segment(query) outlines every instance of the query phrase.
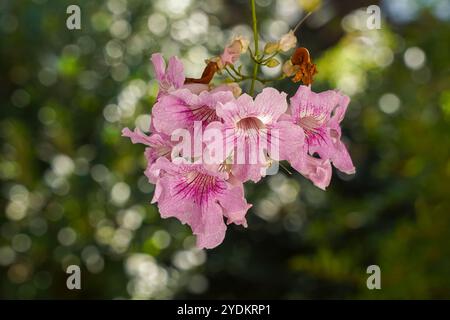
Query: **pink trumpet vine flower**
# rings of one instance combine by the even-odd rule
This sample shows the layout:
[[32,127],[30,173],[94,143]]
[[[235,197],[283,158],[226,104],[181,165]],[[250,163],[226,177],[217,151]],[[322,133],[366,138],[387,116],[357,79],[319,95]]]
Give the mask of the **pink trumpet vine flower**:
[[[287,160],[291,162],[292,166],[301,173],[312,180],[317,186],[323,189],[328,186],[331,178],[331,163],[338,169],[346,174],[352,174],[356,171],[348,152],[345,146],[341,140],[341,132],[340,123],[344,117],[350,98],[336,91],[331,90],[319,93],[312,92],[309,86],[300,86],[294,96],[290,99],[291,107],[289,116],[283,117],[296,125],[302,128],[305,134],[305,143],[302,150],[298,150],[287,155]],[[319,158],[313,156],[317,154]]]
[[[278,122],[279,118],[287,109],[286,94],[280,92],[273,88],[265,88],[254,100],[250,95],[244,94],[232,101],[217,106],[217,114],[222,122],[212,122],[204,131],[216,129],[220,131],[224,140],[219,143],[230,153],[224,153],[224,160],[229,157],[234,158],[230,169],[234,176],[244,182],[248,180],[259,181],[271,160],[280,161],[280,154],[285,154],[283,148],[291,148],[290,144],[303,144],[303,131],[288,121]],[[293,141],[282,141],[285,139],[296,139]]]
[[224,239],[226,231],[225,216],[228,224],[233,223],[247,227],[245,216],[251,206],[245,201],[242,183],[234,179],[229,179],[229,175],[224,172],[210,170],[202,165],[182,164],[175,165],[166,158],[159,158],[152,167],[152,175],[159,176],[154,193],[153,203],[157,202],[162,218],[174,217],[190,226],[193,232],[197,237],[197,248],[213,248],[220,244]]

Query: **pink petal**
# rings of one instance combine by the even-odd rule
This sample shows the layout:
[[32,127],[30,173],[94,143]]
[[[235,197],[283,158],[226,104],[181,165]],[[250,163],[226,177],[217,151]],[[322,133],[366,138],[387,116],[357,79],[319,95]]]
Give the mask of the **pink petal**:
[[220,120],[216,113],[216,108],[219,104],[228,102],[234,99],[232,92],[228,91],[221,91],[212,93],[204,91],[198,95],[194,94],[186,89],[180,89],[171,92],[166,95],[161,97],[154,106],[152,110],[153,118],[153,125],[157,131],[170,135],[177,129],[184,129],[189,130],[193,129],[195,121],[201,121],[203,127],[213,121]]
[[295,124],[290,121],[279,121],[274,128],[275,129],[279,130],[279,159],[274,160],[285,160],[292,161],[299,157],[304,150],[305,136],[303,129],[299,126]]
[[133,144],[141,143],[142,144],[150,146],[152,141],[151,142],[150,136],[147,136],[138,129],[136,127],[133,133],[129,128],[124,128],[122,131],[122,136],[130,138]]
[[246,182],[250,180],[256,183],[257,182],[261,179],[262,175],[261,171],[264,167],[260,164],[233,164],[232,167],[231,171],[234,177],[238,179],[243,182]]
[[355,168],[353,164],[350,156],[345,145],[341,140],[341,131],[340,124],[344,117],[348,105],[350,101],[350,97],[340,94],[339,95],[339,100],[334,110],[334,112],[330,120],[330,132],[331,142],[333,146],[333,150],[330,158],[334,166],[341,171],[347,174],[355,174]]
[[242,182],[239,186],[234,186],[227,190],[222,194],[218,200],[224,211],[223,214],[228,218],[227,225],[233,223],[247,227],[247,223],[245,217],[248,210],[252,205],[248,204],[244,196],[244,192]]
[[232,64],[234,64],[239,58],[241,53],[240,50],[236,50],[235,48],[231,47],[226,47],[224,50],[224,51],[220,56],[221,61],[223,65]]
[[[173,217],[179,220],[181,223],[189,225],[195,235],[209,232],[208,228],[211,226],[204,226],[203,215],[203,208],[188,198],[184,198],[176,197],[172,192],[174,189],[174,183],[176,183],[176,179],[168,177],[164,177],[160,179],[159,184],[162,190],[161,194],[158,199],[158,208],[162,218],[168,218]],[[223,217],[222,222],[223,224]]]
[[210,202],[207,206],[203,207],[202,210],[201,224],[198,224],[197,227],[193,228],[193,232],[197,235],[197,239],[196,246],[199,248],[205,248],[210,249],[215,247],[222,243],[225,237],[226,227],[223,219],[222,208],[215,202]]
[[169,59],[168,66],[166,71],[166,75],[168,82],[172,84],[175,89],[179,89],[183,85],[185,80],[184,69],[182,62],[175,56],[174,56]]
[[297,117],[314,114],[318,117],[322,117],[324,123],[328,122],[330,116],[333,109],[337,104],[340,97],[336,91],[330,90],[319,93],[312,92],[310,86],[299,86],[299,87],[295,95],[290,99],[291,105],[291,111],[293,116],[299,118]]
[[216,111],[217,115],[224,120],[224,122],[234,126],[236,122],[248,116],[253,108],[254,110],[254,105],[253,98],[247,94],[244,93],[235,100],[230,101],[224,104],[218,104]]
[[234,100],[234,98],[233,94],[231,90],[227,90],[221,89],[223,90],[216,90],[207,92],[203,92],[199,94],[200,103],[215,108],[220,104],[224,104],[226,103]]
[[255,139],[251,139],[241,136],[236,136],[234,147],[232,172],[234,176],[244,182],[251,180],[257,183],[265,173],[264,169],[267,161],[264,151]]
[[227,148],[226,143],[227,143],[227,139],[225,135],[225,128],[224,124],[218,121],[213,121],[207,125],[203,132],[203,143],[204,145],[202,157],[205,164],[212,165],[222,164],[229,155],[232,150],[232,147]]
[[151,167],[147,168],[147,171],[153,176],[158,178],[162,177],[164,173],[169,173],[169,175],[176,175],[178,167],[174,164],[168,159],[164,157],[160,157],[156,161]]
[[151,60],[153,64],[155,72],[156,77],[159,82],[162,82],[165,78],[165,71],[166,65],[164,60],[161,54],[159,53],[156,53],[152,54]]
[[355,168],[354,166],[351,158],[344,143],[340,140],[336,140],[334,144],[334,152],[332,156],[331,155],[331,160],[334,166],[339,170],[347,174],[354,174],[355,172]]
[[351,99],[347,96],[337,93],[339,95],[339,99],[337,104],[333,111],[334,113],[331,118],[330,122],[330,126],[336,126],[340,124],[340,123],[343,119],[344,118],[347,107]]
[[152,175],[158,177],[153,198],[152,203],[158,202],[158,206],[161,217],[165,218],[174,217],[178,219],[185,224],[189,224],[193,230],[201,223],[201,208],[190,199],[179,195],[176,191],[176,187],[179,182],[178,171],[179,167],[175,165],[165,158],[159,158],[155,164],[151,166]]
[[320,133],[314,138],[313,142],[307,143],[311,140],[306,137],[306,143],[308,146],[308,153],[311,155],[317,154],[323,159],[329,159],[332,155],[334,153],[334,149],[331,137],[330,136],[330,130],[327,126],[323,128],[321,128]]
[[281,93],[277,90],[269,87],[262,90],[262,92],[257,95],[254,102],[254,109],[252,113],[258,114],[261,121],[266,124],[273,123],[277,121],[278,119],[287,109],[286,93],[282,92]]
[[292,167],[294,168],[304,176],[312,181],[314,185],[324,190],[330,183],[332,174],[332,170],[330,161],[326,159],[318,159],[308,155],[304,155],[304,156],[296,161],[291,162]]
[[179,89],[181,90],[174,91],[167,95],[161,96],[159,100],[154,105],[152,109],[153,125],[158,132],[162,132],[170,136],[175,130],[184,128],[188,129],[188,125],[192,123],[189,118],[191,111],[189,105],[197,102],[198,97],[186,89]]
[[209,86],[206,84],[192,83],[188,83],[190,84],[185,84],[181,87],[190,91],[194,94],[199,94],[202,92],[207,91],[209,90]]

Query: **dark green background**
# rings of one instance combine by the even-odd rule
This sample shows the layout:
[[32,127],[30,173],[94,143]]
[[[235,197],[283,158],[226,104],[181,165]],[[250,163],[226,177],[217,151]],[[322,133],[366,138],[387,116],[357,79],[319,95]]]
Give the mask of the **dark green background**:
[[[352,98],[343,126],[344,136],[358,173],[350,177],[334,172],[330,187],[325,193],[297,174],[289,175],[284,171],[257,184],[246,184],[247,200],[255,205],[248,213],[248,228],[230,226],[224,243],[212,251],[195,251],[190,229],[174,219],[162,220],[151,200],[153,188],[143,178],[144,163],[143,148],[119,136],[123,126],[134,128],[137,116],[150,113],[157,89],[148,57],[159,50],[167,57],[175,53],[184,59],[188,76],[199,76],[204,58],[219,54],[237,26],[248,34],[251,15],[248,1],[211,0],[203,1],[146,1],[142,0],[76,1],[25,0],[0,2],[0,133],[1,137],[0,168],[0,298],[27,298],[376,298],[450,298],[450,10],[447,1],[327,1],[297,33],[300,45],[308,47],[320,71],[312,88],[316,91],[339,87]],[[259,0],[258,10],[261,38],[268,40],[302,17],[297,0]],[[78,263],[82,270],[82,291],[67,291],[65,267]],[[366,30],[365,5],[380,4],[383,19],[380,30]],[[66,27],[66,7],[72,3],[81,6],[82,30],[69,31]],[[366,288],[366,268],[373,263],[381,267],[382,289],[371,291]],[[286,81],[275,85],[292,95],[296,86]],[[416,64],[423,53],[426,61]]]

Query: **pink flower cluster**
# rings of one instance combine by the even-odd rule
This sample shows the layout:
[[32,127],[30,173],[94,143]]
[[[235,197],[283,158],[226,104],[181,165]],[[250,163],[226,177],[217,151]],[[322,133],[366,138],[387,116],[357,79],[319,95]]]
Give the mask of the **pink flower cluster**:
[[[245,200],[243,184],[250,180],[258,182],[272,164],[284,160],[288,160],[292,167],[318,187],[324,189],[329,185],[332,174],[332,165],[344,173],[351,174],[356,171],[345,146],[342,142],[340,124],[345,114],[350,98],[336,91],[312,92],[310,86],[300,86],[294,96],[288,100],[286,94],[270,87],[264,89],[254,98],[245,93],[240,93],[236,84],[225,84],[215,87],[201,83],[186,83],[182,63],[175,57],[170,58],[167,68],[161,54],[153,54],[152,59],[160,90],[152,112],[151,135],[146,135],[138,130],[130,131],[127,127],[123,131],[123,136],[129,137],[133,143],[141,143],[147,146],[145,153],[148,163],[145,173],[151,183],[156,184],[152,203],[157,203],[162,218],[174,217],[189,225],[197,238],[197,246],[201,248],[214,248],[224,240],[227,224],[233,223],[247,227],[246,214],[251,205]],[[189,144],[195,149],[188,157],[180,153],[178,138],[174,138],[174,132],[180,129],[193,133],[189,139],[195,140],[200,131],[204,134],[211,130],[219,133],[216,138],[205,142]],[[211,154],[212,147],[226,146],[230,146],[216,155],[214,162],[195,161]],[[258,147],[264,141],[264,148]]]

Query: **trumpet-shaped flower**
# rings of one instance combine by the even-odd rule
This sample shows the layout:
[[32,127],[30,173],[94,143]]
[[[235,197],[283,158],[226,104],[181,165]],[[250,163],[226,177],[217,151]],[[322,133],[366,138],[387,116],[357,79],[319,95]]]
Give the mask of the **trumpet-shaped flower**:
[[[355,172],[354,166],[346,148],[340,139],[341,135],[340,123],[344,117],[347,106],[349,102],[349,98],[336,91],[327,91],[320,93],[315,93],[307,86],[300,86],[295,95],[290,99],[291,107],[290,121],[303,129],[305,136],[305,144],[302,150],[298,150],[290,153],[287,157],[295,169],[302,173],[309,178],[318,186],[324,189],[329,183],[331,176],[331,163],[338,169],[344,173],[351,174]],[[318,155],[320,159],[313,157],[314,153]],[[296,152],[299,156],[295,156]]]
[[232,223],[247,226],[245,216],[251,205],[247,204],[244,196],[242,183],[235,180],[230,180],[227,173],[208,169],[201,165],[174,164],[165,158],[159,158],[151,168],[153,176],[159,176],[154,193],[153,203],[157,202],[162,218],[175,217],[183,223],[188,224],[197,238],[197,246],[201,248],[214,248],[224,240],[226,230],[225,217],[228,224]]
[[122,136],[130,138],[133,144],[139,143],[148,146],[145,150],[145,156],[147,160],[147,167],[146,174],[152,184],[156,182],[155,177],[151,176],[149,168],[155,163],[158,158],[164,157],[171,160],[171,151],[174,146],[174,142],[171,141],[169,136],[162,133],[154,133],[149,136],[145,134],[138,129],[137,128],[133,131],[125,127],[122,131]]
[[[266,88],[254,99],[245,93],[238,98],[227,103],[218,105],[217,114],[223,122],[215,122],[210,124],[205,131],[215,129],[221,131],[224,141],[219,142],[227,152],[224,155],[224,160],[229,157],[233,157],[231,172],[242,181],[252,180],[256,182],[260,179],[271,160],[280,160],[281,148],[289,147],[290,141],[282,141],[292,136],[301,137],[303,133],[300,129],[288,122],[278,122],[279,117],[287,110],[286,94],[271,88]],[[298,140],[293,143],[304,143]]]
[[204,126],[219,119],[216,113],[216,108],[218,104],[225,103],[234,99],[232,91],[215,91],[211,92],[205,91],[197,95],[186,89],[180,89],[161,97],[155,104],[152,110],[153,120],[153,126],[158,132],[162,132],[170,136],[176,130],[182,128],[190,130],[192,129],[195,121],[201,121]]

